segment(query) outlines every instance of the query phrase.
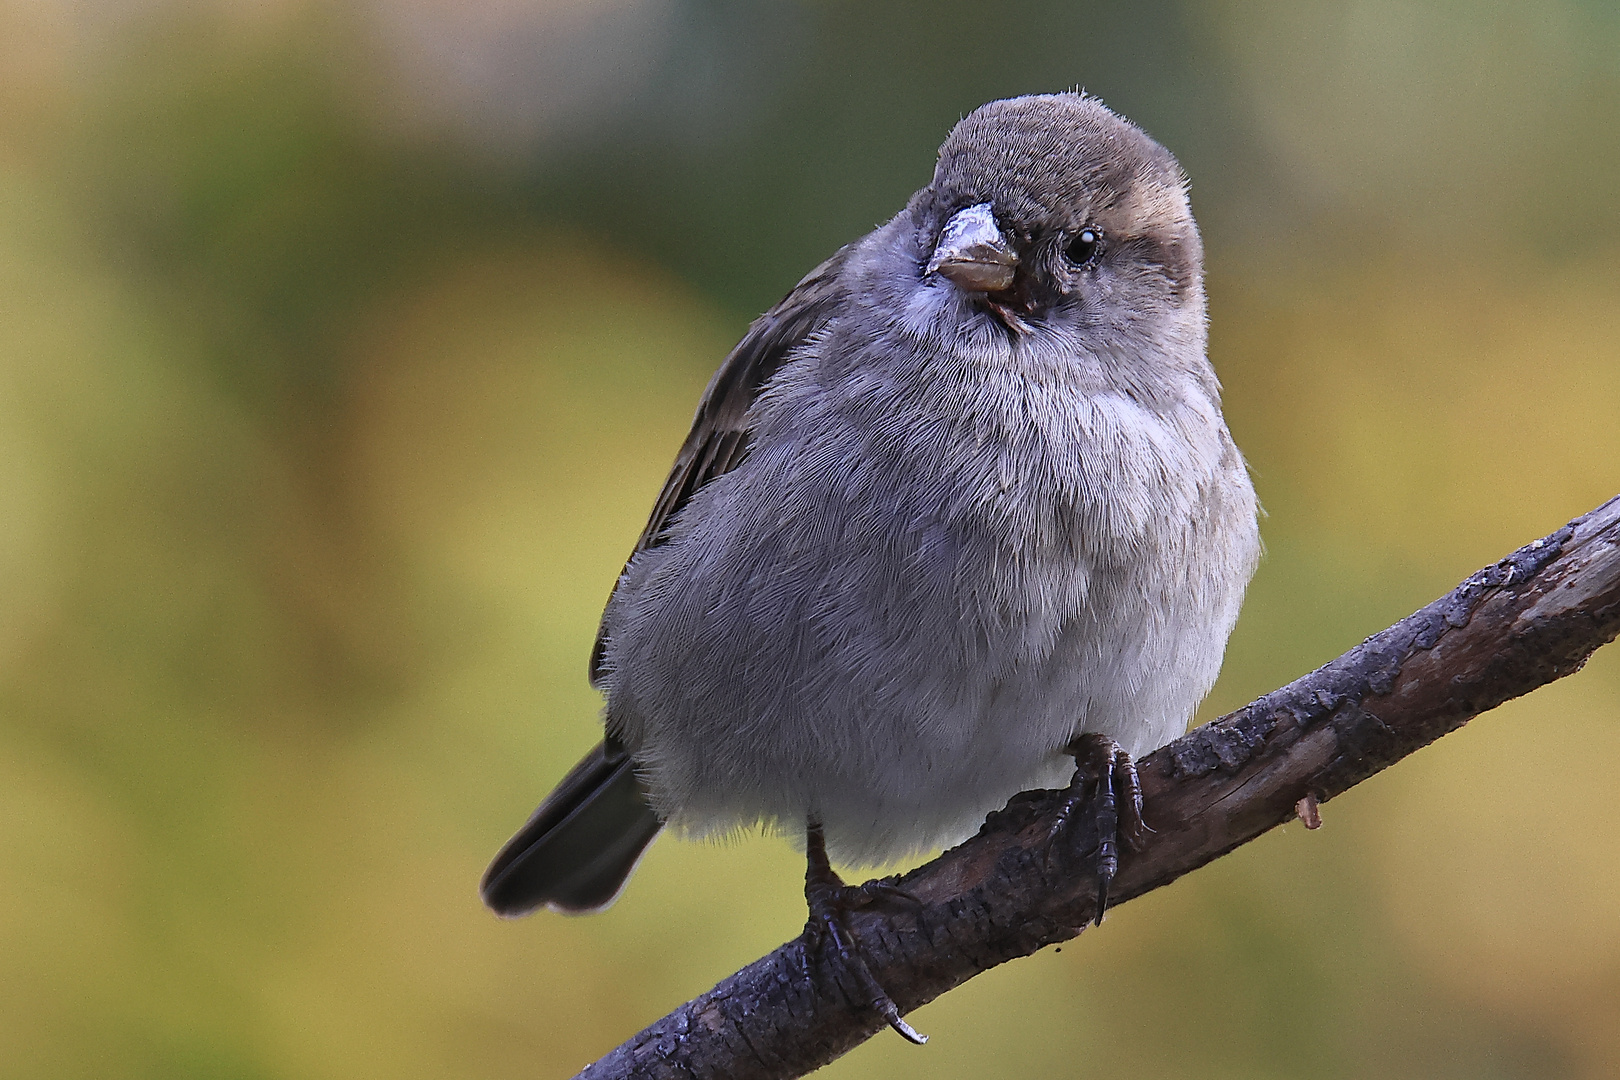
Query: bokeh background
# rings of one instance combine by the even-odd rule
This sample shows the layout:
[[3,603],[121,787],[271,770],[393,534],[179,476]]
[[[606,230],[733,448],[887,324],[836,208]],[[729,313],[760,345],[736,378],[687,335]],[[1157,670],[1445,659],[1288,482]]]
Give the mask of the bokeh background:
[[[562,1077],[800,928],[799,857],[769,837],[716,847],[661,840],[609,914],[500,923],[479,907],[474,886],[488,857],[599,732],[584,669],[598,613],[713,367],[748,322],[825,254],[892,214],[930,174],[934,149],[957,117],[991,97],[1084,85],[1172,147],[1190,172],[1209,254],[1213,354],[1266,507],[1268,547],[1208,717],[1321,663],[1506,552],[1620,491],[1620,10],[1608,0],[1263,0],[1257,3],[889,3],[669,0],[0,0],[0,1076],[59,1078]],[[993,971],[916,1014],[926,1049],[884,1035],[826,1070],[825,1076],[1608,1077],[1620,1072],[1620,654],[1610,648],[1578,675],[1489,715],[1329,805],[1319,834],[1289,826],[1113,916],[1074,944]]]

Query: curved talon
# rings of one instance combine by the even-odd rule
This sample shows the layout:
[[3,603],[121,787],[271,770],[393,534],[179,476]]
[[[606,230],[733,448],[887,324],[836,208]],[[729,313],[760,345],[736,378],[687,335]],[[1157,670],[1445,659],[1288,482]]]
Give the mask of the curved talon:
[[901,1017],[893,1003],[885,995],[877,1004],[879,1011],[892,1029],[914,1045],[923,1045],[927,1043],[929,1037],[925,1034],[918,1032]]

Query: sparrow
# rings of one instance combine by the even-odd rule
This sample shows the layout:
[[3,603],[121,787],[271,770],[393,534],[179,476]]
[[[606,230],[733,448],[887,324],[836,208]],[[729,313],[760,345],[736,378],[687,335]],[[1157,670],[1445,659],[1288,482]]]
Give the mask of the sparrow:
[[590,681],[605,695],[605,738],[552,792],[488,867],[481,895],[498,914],[598,911],[615,901],[649,843],[666,827],[688,836],[717,836],[756,826],[805,840],[808,939],[855,972],[878,1012],[906,1037],[920,1041],[866,967],[845,916],[863,904],[905,899],[893,885],[846,886],[831,863],[875,866],[960,841],[1018,791],[1064,787],[1061,821],[1092,805],[1105,838],[1098,857],[1100,920],[1120,841],[1140,834],[1140,796],[1132,760],[1179,736],[1214,680],[1260,550],[1256,492],[1222,415],[1219,384],[1208,360],[1202,249],[1182,168],[1165,148],[1089,94],[1062,93],[990,102],[959,121],[941,147],[933,177],[892,220],[833,254],[752,325],[709,382],[690,432],[607,604],[590,661]]

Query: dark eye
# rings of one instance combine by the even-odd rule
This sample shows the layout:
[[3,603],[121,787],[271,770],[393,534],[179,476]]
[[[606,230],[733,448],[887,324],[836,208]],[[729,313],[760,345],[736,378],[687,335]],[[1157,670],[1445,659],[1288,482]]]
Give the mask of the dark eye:
[[1075,265],[1082,266],[1089,264],[1096,256],[1101,246],[1102,238],[1100,230],[1089,226],[1082,229],[1069,244],[1065,253],[1068,260]]

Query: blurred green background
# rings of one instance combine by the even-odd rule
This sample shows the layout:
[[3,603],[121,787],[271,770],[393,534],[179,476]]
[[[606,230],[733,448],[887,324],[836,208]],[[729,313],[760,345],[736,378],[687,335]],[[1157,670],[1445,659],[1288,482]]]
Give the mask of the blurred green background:
[[[564,1076],[800,928],[802,864],[783,841],[756,838],[721,848],[660,840],[618,906],[596,918],[495,921],[474,891],[486,859],[600,731],[583,671],[598,613],[712,369],[746,324],[829,251],[891,215],[930,174],[934,149],[956,118],[990,97],[1084,85],[1166,142],[1188,167],[1209,254],[1212,342],[1233,429],[1255,468],[1269,548],[1206,715],[1215,715],[1328,659],[1502,554],[1620,491],[1620,12],[1610,0],[1189,3],[707,3],[696,0],[0,1],[0,1074],[7,1077],[480,1078]],[[1113,916],[1074,944],[993,971],[916,1014],[928,1048],[880,1035],[825,1076],[1614,1077],[1620,1067],[1620,649],[1570,679],[1503,708],[1327,806],[1321,833],[1287,827]]]

